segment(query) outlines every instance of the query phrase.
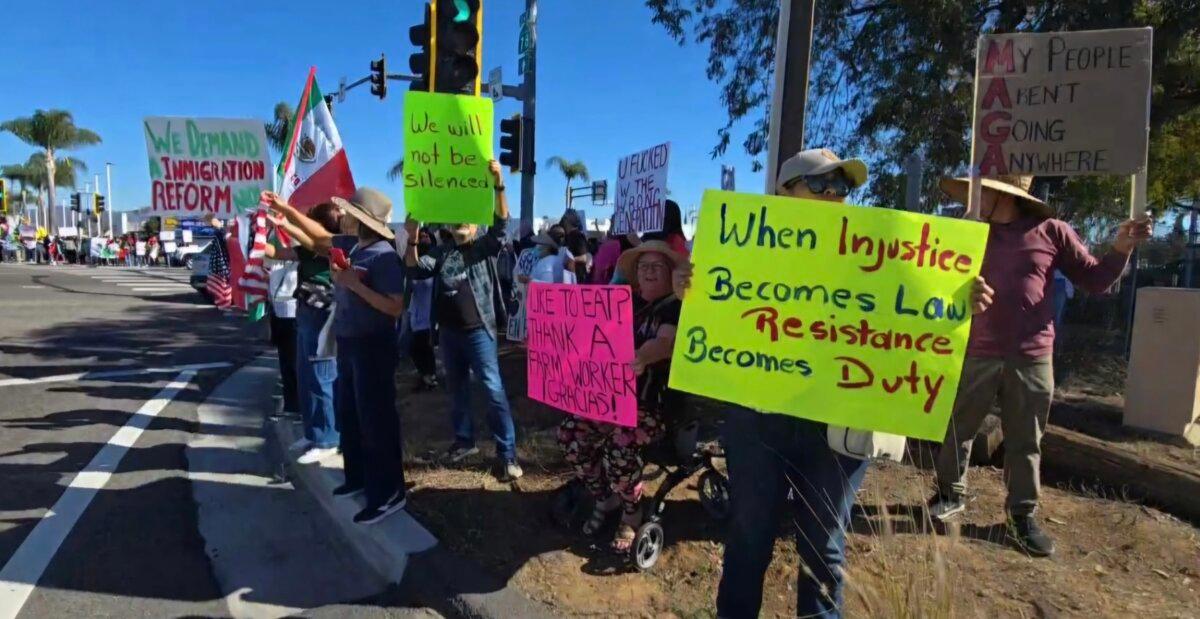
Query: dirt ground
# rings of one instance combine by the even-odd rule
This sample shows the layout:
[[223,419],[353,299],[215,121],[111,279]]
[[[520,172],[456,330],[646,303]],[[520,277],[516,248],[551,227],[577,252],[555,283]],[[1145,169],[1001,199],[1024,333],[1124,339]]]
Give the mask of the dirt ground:
[[[1005,544],[1002,532],[1004,486],[999,469],[973,468],[970,479],[973,500],[963,518],[948,528],[932,529],[921,507],[933,487],[931,473],[919,463],[873,465],[861,492],[849,541],[846,615],[853,617],[1195,617],[1200,603],[1200,530],[1169,515],[1091,489],[1047,487],[1040,514],[1048,531],[1058,542],[1054,559],[1032,559]],[[425,456],[450,444],[449,401],[443,392],[408,395],[409,378],[401,380],[401,402],[411,491],[409,509],[451,549],[475,561],[565,617],[711,617],[720,573],[722,528],[698,504],[694,479],[674,490],[665,513],[666,546],[657,566],[648,573],[637,573],[602,549],[606,538],[591,541],[556,526],[549,516],[551,496],[569,477],[552,437],[561,414],[524,398],[523,359],[506,350],[502,364],[518,422],[525,477],[515,484],[501,484],[489,475],[493,451],[482,413],[482,394],[476,394],[477,425],[481,454],[458,469],[431,465]],[[763,616],[793,616],[798,568],[790,521],[785,517],[765,586]],[[1066,413],[1099,432],[1111,421],[1112,395],[1092,385],[1064,383]],[[1124,443],[1139,449],[1164,449],[1151,436]],[[1173,445],[1172,452],[1200,467],[1196,452]]]

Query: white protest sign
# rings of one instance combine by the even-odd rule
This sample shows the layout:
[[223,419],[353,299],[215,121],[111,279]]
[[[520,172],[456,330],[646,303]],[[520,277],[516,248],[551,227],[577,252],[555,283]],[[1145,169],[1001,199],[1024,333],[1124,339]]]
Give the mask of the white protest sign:
[[1152,28],[1030,34],[1001,34],[980,36],[978,44],[975,114],[971,165],[984,177],[1007,175],[1051,175],[1056,176],[1102,174],[1131,175],[1143,169],[1147,153],[1152,46]]
[[60,226],[58,229],[58,235],[61,237],[73,237],[78,236],[78,231],[77,227],[73,226]]
[[662,230],[665,207],[670,146],[669,142],[645,150],[621,159],[618,165],[618,177],[615,197],[613,226],[615,234],[625,234],[631,231],[642,232],[654,232]]
[[168,241],[163,244],[163,249],[165,253],[174,253],[177,249],[177,244],[173,241]]
[[182,232],[182,242],[185,244],[190,244],[193,240],[193,236],[192,231],[188,229],[184,229]]
[[161,231],[159,234],[159,239],[161,242],[174,241],[174,231]]
[[272,189],[273,170],[266,142],[264,123],[260,120],[171,117],[146,117],[143,122],[151,179],[152,211],[160,212],[210,213],[228,215],[250,210],[258,205],[260,192]]

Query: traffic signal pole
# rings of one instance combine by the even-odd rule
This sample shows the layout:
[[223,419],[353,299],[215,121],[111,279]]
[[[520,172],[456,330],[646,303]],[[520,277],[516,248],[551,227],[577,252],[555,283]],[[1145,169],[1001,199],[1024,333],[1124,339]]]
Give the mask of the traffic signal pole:
[[[537,11],[537,0],[526,0],[526,9],[524,15],[524,22],[521,26],[521,36],[529,37],[525,43],[522,94],[523,107],[522,114],[525,124],[523,137],[529,143],[528,151],[534,152],[536,124],[536,96],[537,40],[536,33]],[[533,229],[536,162],[532,156],[521,166],[521,188],[520,233]]]

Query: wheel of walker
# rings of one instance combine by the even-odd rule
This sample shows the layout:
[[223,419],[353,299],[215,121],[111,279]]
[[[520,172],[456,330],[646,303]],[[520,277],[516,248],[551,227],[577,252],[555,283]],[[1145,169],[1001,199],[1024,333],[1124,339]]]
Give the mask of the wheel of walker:
[[660,524],[656,522],[646,522],[638,529],[633,548],[633,560],[638,570],[644,572],[652,569],[659,559],[664,543],[664,532]]
[[715,470],[706,470],[699,479],[698,489],[701,505],[713,520],[722,521],[729,517],[730,509],[730,491],[728,479]]

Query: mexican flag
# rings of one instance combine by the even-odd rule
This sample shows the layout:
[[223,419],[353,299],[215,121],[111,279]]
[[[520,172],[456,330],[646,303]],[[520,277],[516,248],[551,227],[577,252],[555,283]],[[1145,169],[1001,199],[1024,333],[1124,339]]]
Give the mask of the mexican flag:
[[279,194],[292,205],[304,211],[335,196],[349,199],[356,189],[341,139],[330,111],[315,80],[315,66],[310,70],[300,103],[290,126],[292,134],[279,165]]

